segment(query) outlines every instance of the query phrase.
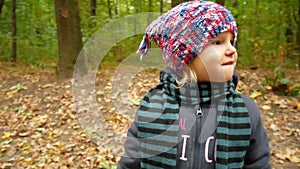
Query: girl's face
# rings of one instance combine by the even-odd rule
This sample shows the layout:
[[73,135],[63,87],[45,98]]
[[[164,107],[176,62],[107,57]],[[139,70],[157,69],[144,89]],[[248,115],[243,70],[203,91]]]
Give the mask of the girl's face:
[[219,35],[208,45],[198,55],[189,65],[189,66],[196,74],[198,81],[203,82],[224,82],[228,81],[232,78],[237,60],[237,54],[236,49],[233,45],[234,39],[232,32],[224,32]]

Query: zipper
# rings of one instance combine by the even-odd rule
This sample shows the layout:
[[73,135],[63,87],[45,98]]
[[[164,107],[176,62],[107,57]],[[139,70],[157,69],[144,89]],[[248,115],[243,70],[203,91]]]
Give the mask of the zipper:
[[198,166],[201,165],[200,152],[201,152],[200,150],[200,146],[199,139],[201,132],[201,118],[203,115],[203,113],[200,106],[199,107],[196,111],[196,125],[195,130],[196,134],[194,135],[196,135],[195,140],[195,148],[193,162],[194,160],[193,165],[193,169],[198,169]]

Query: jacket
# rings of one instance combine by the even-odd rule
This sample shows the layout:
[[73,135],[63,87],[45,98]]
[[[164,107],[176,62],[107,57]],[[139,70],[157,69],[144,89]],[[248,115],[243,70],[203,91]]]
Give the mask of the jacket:
[[[179,120],[178,125],[179,129],[178,134],[179,141],[177,147],[176,168],[196,169],[202,168],[207,169],[211,169],[215,168],[216,154],[216,141],[217,143],[216,134],[216,120],[217,116],[216,105],[212,104],[205,104],[200,106],[189,106],[181,105],[179,111]],[[267,135],[262,123],[259,110],[256,104],[252,100],[242,94],[241,96],[247,108],[250,119],[251,133],[250,144],[244,159],[244,168],[259,169],[267,169],[271,168],[269,162],[270,152]],[[134,121],[128,131],[127,138],[125,145],[125,152],[120,161],[117,169],[139,169],[141,161],[139,154],[138,146],[139,142],[137,138],[138,129],[136,121],[135,123]],[[237,85],[237,79],[233,81]],[[201,109],[201,112],[197,111]]]

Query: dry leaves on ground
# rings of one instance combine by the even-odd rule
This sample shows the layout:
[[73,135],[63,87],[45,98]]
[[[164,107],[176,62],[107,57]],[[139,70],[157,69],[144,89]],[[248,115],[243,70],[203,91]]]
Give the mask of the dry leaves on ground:
[[[124,87],[128,89],[127,93],[116,88],[116,82],[112,77],[113,70],[102,70],[97,73],[94,93],[97,103],[97,109],[103,116],[94,116],[88,113],[82,113],[74,108],[72,86],[72,80],[58,81],[54,79],[54,71],[19,65],[14,66],[8,65],[6,70],[0,72],[0,95],[1,99],[0,108],[0,168],[100,168],[115,168],[123,149],[123,143],[126,136],[126,132],[134,116],[134,112],[143,96],[150,88],[158,83],[158,75],[144,71],[132,77],[113,77],[117,78],[128,78],[132,80]],[[259,82],[263,82],[266,75],[258,70],[254,71],[246,70],[239,70],[240,80],[238,90],[249,96],[256,101],[260,108],[262,117],[270,139],[271,151],[271,163],[275,169],[288,168],[300,168],[300,137],[299,98],[275,95],[270,86],[262,86]],[[132,113],[121,113],[125,111],[132,111]]]

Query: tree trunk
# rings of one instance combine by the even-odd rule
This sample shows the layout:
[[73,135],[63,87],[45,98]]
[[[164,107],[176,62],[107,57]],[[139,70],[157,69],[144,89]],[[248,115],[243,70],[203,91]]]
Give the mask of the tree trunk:
[[171,5],[173,7],[177,6],[178,5],[183,2],[187,2],[190,0],[172,0]]
[[90,4],[91,16],[96,16],[96,0],[90,0]]
[[96,11],[96,5],[97,7],[96,2],[98,0],[90,0],[90,17],[91,15],[89,22],[90,20],[89,26],[90,28],[94,28],[96,25],[95,21]]
[[16,0],[11,0],[11,12],[12,16],[11,18],[12,34],[12,43],[11,60],[12,62],[16,62],[17,56],[17,28],[16,11]]
[[291,9],[290,6],[289,0],[285,0],[284,3],[285,7],[286,27],[285,33],[286,41],[286,57],[290,57],[292,49],[293,41],[293,37],[292,22],[291,12],[293,12],[289,9]]
[[216,3],[221,4],[219,5],[225,6],[225,0],[216,0]]
[[287,23],[285,34],[287,46],[286,56],[289,57],[290,57],[293,43],[293,37],[292,24],[290,18],[289,20],[288,18]]
[[298,70],[300,66],[300,0],[298,0],[298,29],[297,33],[298,37],[297,35],[298,50]]
[[149,10],[149,12],[153,12],[152,5],[152,0],[149,0],[148,4]]
[[116,0],[114,0],[114,9],[115,15],[118,15],[118,1]]
[[164,5],[163,0],[160,0],[160,12],[162,15],[163,11],[163,7]]
[[2,12],[2,8],[4,4],[4,0],[0,0],[0,16]]
[[[259,8],[260,4],[259,5],[259,0],[256,0],[255,3],[255,16],[258,18],[260,18]],[[259,29],[257,28],[259,28],[258,24],[260,23],[256,22],[254,34],[254,38],[257,38],[259,34]]]
[[58,78],[71,78],[74,71],[78,71],[82,73],[86,73],[85,63],[81,61],[81,65],[77,67],[77,70],[74,70],[74,66],[77,58],[83,46],[82,39],[80,24],[79,10],[77,0],[55,0],[55,8],[57,28],[58,43],[59,51],[59,59],[57,68],[56,72]]
[[111,17],[112,19],[112,15],[111,4],[110,0],[107,0],[108,14],[110,19]]

